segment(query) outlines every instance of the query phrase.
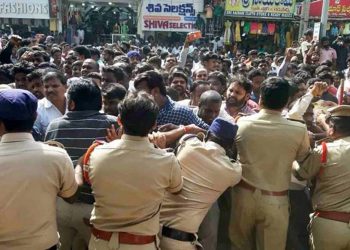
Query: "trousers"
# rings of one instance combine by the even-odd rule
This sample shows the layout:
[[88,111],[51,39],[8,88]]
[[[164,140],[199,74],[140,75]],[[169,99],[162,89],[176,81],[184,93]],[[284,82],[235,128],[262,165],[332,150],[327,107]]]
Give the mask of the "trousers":
[[200,244],[203,246],[203,249],[208,250],[216,250],[217,246],[218,233],[218,229],[220,213],[219,207],[217,202],[215,202],[209,210],[207,214],[204,218],[199,228],[198,235]]
[[313,250],[350,250],[350,223],[345,223],[318,217],[312,219],[311,226],[311,238],[312,246]]
[[231,247],[231,243],[230,241],[228,232],[229,228],[230,217],[231,211],[231,197],[232,187],[230,187],[219,197],[218,202],[220,213],[219,226],[218,233],[217,250],[229,250]]
[[235,187],[232,192],[232,206],[229,233],[232,250],[253,250],[257,249],[262,250],[285,250],[286,245],[289,214],[289,203],[288,196],[275,196],[263,195],[260,190],[256,189],[254,192],[250,190],[240,187]]
[[58,197],[57,204],[57,219],[58,229],[60,236],[60,244],[61,242],[60,250],[86,250],[88,246],[90,238],[91,233],[90,228],[84,223],[83,218],[90,218],[93,205],[82,203],[78,203],[70,204],[66,202],[62,199]]
[[312,207],[311,202],[308,197],[305,190],[289,190],[290,210],[289,225],[288,230],[287,241],[287,245],[286,250],[310,250],[309,243],[309,234],[307,229],[310,221],[309,215],[312,211]]
[[163,250],[195,250],[202,249],[200,244],[198,244],[198,241],[194,242],[188,242],[180,241],[163,236],[161,236],[160,243],[160,249]]

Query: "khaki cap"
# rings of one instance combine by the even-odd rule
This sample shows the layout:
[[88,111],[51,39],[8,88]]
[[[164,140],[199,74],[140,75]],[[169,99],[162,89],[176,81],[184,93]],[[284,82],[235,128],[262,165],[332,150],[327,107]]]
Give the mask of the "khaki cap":
[[341,105],[328,109],[328,111],[332,117],[350,117],[350,105]]

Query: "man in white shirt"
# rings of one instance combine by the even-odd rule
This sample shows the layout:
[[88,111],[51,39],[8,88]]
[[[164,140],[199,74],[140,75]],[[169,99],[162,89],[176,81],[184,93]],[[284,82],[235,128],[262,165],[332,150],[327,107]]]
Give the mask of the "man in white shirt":
[[44,137],[48,126],[51,121],[64,115],[66,111],[66,99],[65,94],[67,89],[67,85],[66,80],[62,74],[57,71],[47,73],[43,78],[44,88],[45,98],[44,98],[38,102],[37,117],[34,126],[36,130],[40,133],[41,137]]
[[311,43],[313,39],[313,31],[314,30],[311,29],[307,30],[304,34],[304,38],[305,38],[303,42],[301,44],[301,52],[304,59],[306,53],[311,46],[312,45]]

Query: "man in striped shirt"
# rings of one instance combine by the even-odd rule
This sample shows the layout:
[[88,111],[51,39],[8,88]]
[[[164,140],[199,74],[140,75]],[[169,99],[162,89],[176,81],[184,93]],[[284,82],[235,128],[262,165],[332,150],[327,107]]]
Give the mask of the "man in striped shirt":
[[[81,78],[70,86],[67,93],[68,111],[63,117],[54,120],[49,124],[45,138],[45,141],[52,140],[57,141],[63,144],[75,166],[80,157],[84,154],[93,141],[97,139],[103,139],[107,133],[106,129],[116,124],[116,117],[100,113],[102,106],[102,101],[101,90],[90,80]],[[81,188],[78,197],[78,202],[74,204],[69,204],[60,199],[58,201],[58,227],[60,235],[60,240],[62,244],[61,250],[71,249],[73,242],[77,242],[83,249],[87,248],[90,236],[90,229],[83,223],[83,218],[90,218],[94,200],[92,195],[90,186],[84,184]]]

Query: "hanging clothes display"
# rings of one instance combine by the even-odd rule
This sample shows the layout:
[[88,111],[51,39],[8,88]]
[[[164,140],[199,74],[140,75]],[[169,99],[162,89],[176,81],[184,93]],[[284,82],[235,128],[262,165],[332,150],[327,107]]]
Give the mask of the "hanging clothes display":
[[268,33],[268,24],[264,22],[262,26],[262,30],[261,34],[266,35],[268,35],[269,31]]
[[286,48],[286,24],[284,23],[282,23],[279,28],[280,39],[279,43],[279,47],[282,48]]
[[258,29],[257,34],[262,34],[263,23],[258,23]]
[[[278,46],[279,46],[280,40],[280,34],[277,32],[275,32],[274,37],[274,44]],[[275,27],[275,31],[278,31],[279,28],[277,24]]]
[[274,23],[268,23],[267,27],[268,26],[267,30],[268,28],[268,34],[271,35],[275,34],[276,28],[276,24]]
[[239,42],[243,41],[241,39],[240,22],[238,21],[236,21],[235,30],[235,42]]
[[339,34],[342,35],[343,35],[343,32],[345,28],[345,26],[342,22],[339,26],[338,32],[338,36]]
[[339,30],[337,26],[336,25],[332,25],[334,26],[331,26],[330,33],[330,35],[334,37],[338,36],[339,32]]
[[248,34],[250,33],[250,22],[244,22],[243,31],[243,33]]
[[343,35],[350,35],[350,23],[346,23],[345,26],[344,30],[343,31]]
[[231,28],[232,22],[231,22],[228,20],[227,20],[224,25],[225,25],[224,41],[225,46],[226,45],[230,45],[231,43]]
[[289,31],[287,31],[286,34],[286,46],[287,48],[291,47],[292,43],[292,33]]
[[208,4],[207,4],[205,8],[205,18],[208,19],[212,19],[213,17],[213,9],[212,5]]
[[257,34],[258,32],[259,23],[255,22],[252,22],[250,25],[250,34]]

